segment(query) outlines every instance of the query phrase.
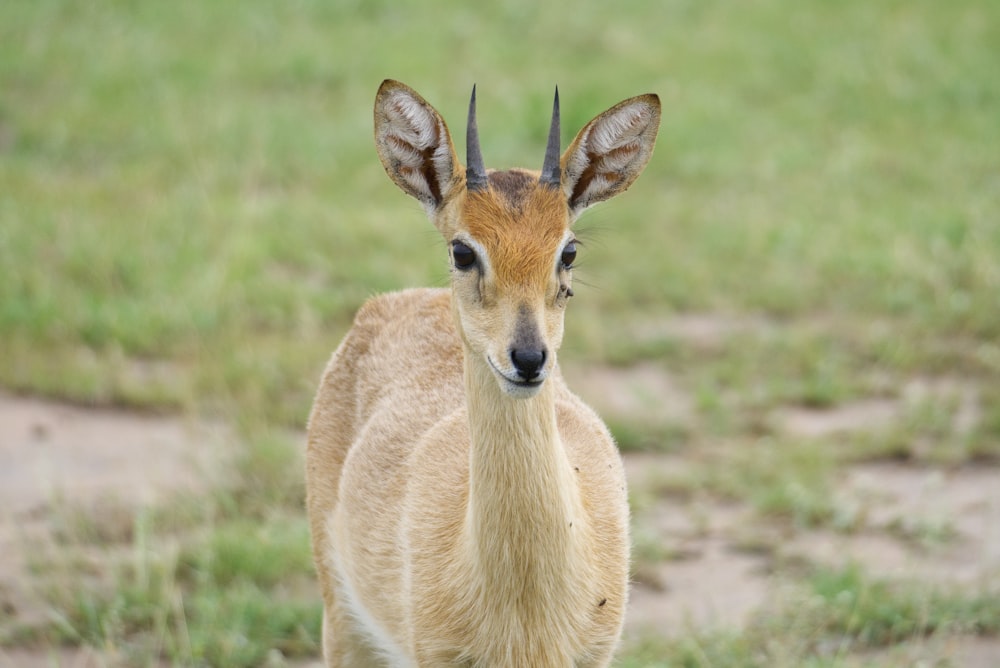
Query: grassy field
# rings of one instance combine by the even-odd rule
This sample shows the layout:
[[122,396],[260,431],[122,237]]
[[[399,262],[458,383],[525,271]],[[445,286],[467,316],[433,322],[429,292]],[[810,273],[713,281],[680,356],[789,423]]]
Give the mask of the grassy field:
[[[318,617],[301,502],[302,482],[286,433],[303,425],[322,366],[363,299],[376,291],[446,283],[445,247],[417,207],[385,178],[370,137],[374,91],[387,76],[414,86],[440,110],[460,138],[468,91],[478,83],[482,148],[490,166],[540,166],[553,84],[562,93],[564,139],[594,115],[627,96],[654,91],[665,111],[657,152],[631,193],[586,215],[579,225],[584,243],[563,355],[568,364],[655,368],[673,378],[693,406],[684,419],[611,420],[623,448],[660,450],[699,462],[663,494],[693,490],[751,505],[762,522],[791,527],[834,526],[839,515],[827,492],[842,469],[856,461],[893,460],[938,467],[995,466],[1000,457],[1000,5],[982,0],[886,2],[618,2],[574,6],[513,0],[493,6],[434,0],[410,7],[388,2],[36,2],[0,2],[0,388],[78,402],[226,419],[245,438],[232,481],[203,499],[128,519],[123,527],[101,527],[101,518],[67,515],[63,539],[73,555],[100,549],[123,557],[82,578],[82,558],[37,565],[50,581],[51,624],[0,624],[3,645],[87,644],[117,651],[132,664],[264,666],[317,655]],[[870,649],[892,647],[929,634],[998,634],[1000,611],[991,593],[927,592],[917,585],[884,581],[860,570],[807,568],[792,577],[798,592],[745,631],[686,639],[634,638],[622,656],[623,666],[858,666]],[[885,431],[848,438],[796,438],[776,433],[773,416],[785,407],[828,410],[874,400],[907,403]],[[710,318],[710,337],[680,336],[671,322]],[[905,390],[915,383],[959,388],[911,402]],[[955,416],[970,401],[975,419],[959,428]],[[841,639],[849,650],[827,653],[826,637]],[[796,616],[797,595],[809,598],[809,615]]]

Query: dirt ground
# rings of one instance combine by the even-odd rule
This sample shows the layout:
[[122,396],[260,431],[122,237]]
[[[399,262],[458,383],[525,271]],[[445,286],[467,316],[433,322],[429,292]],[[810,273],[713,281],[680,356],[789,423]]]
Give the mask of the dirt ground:
[[[52,532],[52,509],[58,504],[81,506],[108,503],[109,513],[156,502],[167,494],[204,489],[210,483],[212,464],[228,446],[224,429],[167,417],[153,417],[112,410],[98,410],[0,394],[0,611],[25,621],[48,614],[31,589],[26,546]],[[778,555],[837,565],[855,559],[874,575],[917,577],[934,583],[972,585],[1000,576],[1000,468],[937,469],[882,463],[853,466],[844,470],[837,489],[838,505],[864,514],[860,531],[800,531],[776,537]],[[775,555],[742,549],[751,512],[747,507],[699,498],[659,498],[643,512],[646,529],[668,546],[670,557],[633,588],[626,636],[647,632],[676,635],[695,629],[740,627],[754,611],[768,604],[779,588],[769,564]],[[632,370],[599,369],[585,373],[567,372],[599,410],[626,418],[655,398],[672,397],[682,418],[685,400],[667,379],[643,367]],[[873,404],[820,412],[798,411],[780,416],[786,430],[809,435],[831,430],[856,429],[891,418],[892,404]],[[1000,640],[969,638],[942,646],[930,640],[905,649],[914,653],[914,666],[931,657],[948,656],[954,665],[981,668],[1000,666]],[[89,650],[38,652],[0,648],[0,666],[101,666],[101,656]],[[687,465],[682,454],[630,454],[624,459],[633,491],[653,483],[663,471],[682,470]],[[907,538],[917,532],[937,529],[948,530],[948,539],[931,548]]]

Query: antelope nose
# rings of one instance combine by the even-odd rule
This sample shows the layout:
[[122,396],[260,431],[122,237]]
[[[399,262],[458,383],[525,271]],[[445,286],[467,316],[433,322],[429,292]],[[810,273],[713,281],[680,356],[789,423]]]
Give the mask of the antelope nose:
[[545,362],[546,358],[546,351],[543,349],[521,348],[513,348],[510,353],[511,360],[519,375],[524,381],[529,382],[538,377],[541,369]]

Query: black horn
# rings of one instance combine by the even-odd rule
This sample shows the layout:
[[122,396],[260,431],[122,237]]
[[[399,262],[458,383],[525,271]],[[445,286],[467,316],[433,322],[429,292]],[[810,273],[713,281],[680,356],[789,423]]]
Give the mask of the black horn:
[[546,151],[540,178],[542,184],[558,189],[561,185],[560,150],[560,120],[558,87],[556,87],[553,105],[553,110]]
[[466,179],[466,186],[468,191],[477,191],[485,189],[487,185],[487,177],[479,142],[478,129],[476,117],[476,88],[474,84],[469,106],[466,145],[467,152]]

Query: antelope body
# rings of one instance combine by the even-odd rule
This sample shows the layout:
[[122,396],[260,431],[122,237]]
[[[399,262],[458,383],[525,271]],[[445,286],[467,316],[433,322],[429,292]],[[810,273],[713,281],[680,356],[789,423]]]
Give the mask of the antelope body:
[[571,226],[583,209],[627,189],[649,161],[660,117],[659,99],[651,94],[626,100],[591,120],[560,157],[557,95],[543,171],[485,171],[475,122],[475,90],[470,105],[466,168],[459,163],[444,119],[423,98],[402,83],[386,80],[374,103],[377,152],[392,181],[421,202],[449,246],[451,290],[414,289],[376,297],[365,303],[324,373],[309,420],[306,483],[314,556],[324,603],[323,646],[328,666],[422,666],[559,667],[608,665],[621,633],[627,597],[629,554],[627,494],[621,461],[610,434],[597,415],[568,390],[556,365],[576,248]]

